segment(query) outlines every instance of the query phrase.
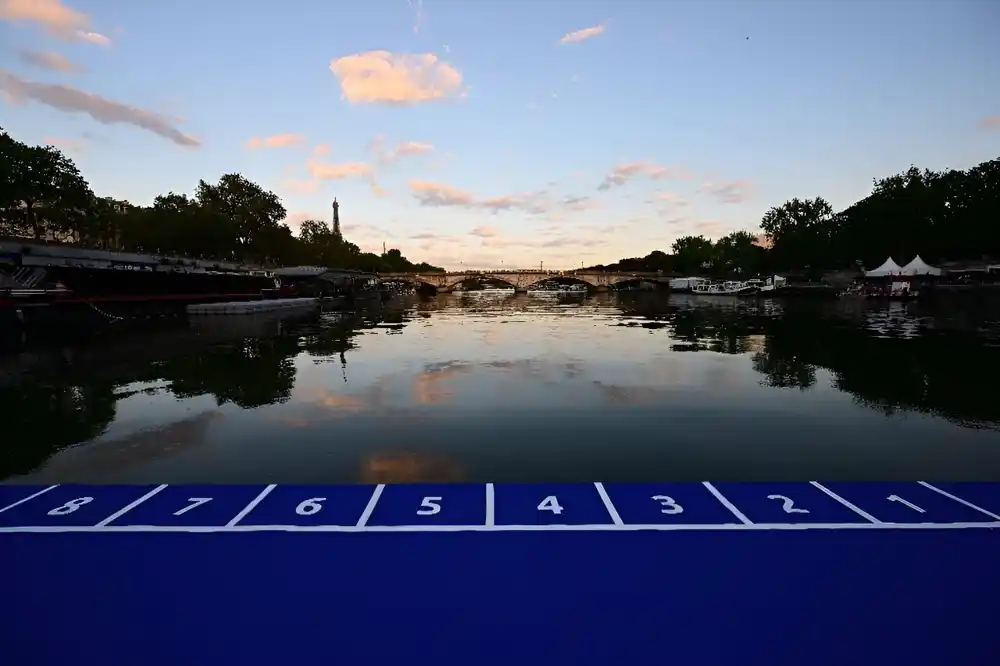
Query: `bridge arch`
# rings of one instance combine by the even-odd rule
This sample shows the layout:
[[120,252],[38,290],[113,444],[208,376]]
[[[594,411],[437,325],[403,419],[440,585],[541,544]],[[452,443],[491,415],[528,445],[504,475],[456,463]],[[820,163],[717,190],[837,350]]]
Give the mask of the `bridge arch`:
[[486,281],[504,284],[518,291],[519,285],[516,279],[512,280],[510,275],[499,273],[467,273],[455,276],[449,276],[444,285],[446,289],[451,290],[461,284],[473,281]]
[[531,290],[545,283],[559,283],[565,285],[581,284],[586,286],[588,293],[598,290],[598,285],[591,281],[582,277],[570,274],[562,275],[551,275],[540,278],[533,277],[531,281],[524,286],[524,290]]

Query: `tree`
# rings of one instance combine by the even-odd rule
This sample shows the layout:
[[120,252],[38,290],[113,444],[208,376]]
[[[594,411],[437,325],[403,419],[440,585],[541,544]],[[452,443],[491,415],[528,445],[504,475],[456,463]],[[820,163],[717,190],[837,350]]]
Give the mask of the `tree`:
[[0,204],[3,210],[3,222],[8,232],[30,232],[34,238],[41,239],[49,232],[68,234],[80,223],[93,197],[92,192],[73,161],[53,146],[29,146],[13,139],[0,130],[0,171],[6,175],[0,180]]
[[222,176],[216,185],[211,185],[200,179],[194,198],[199,206],[229,221],[234,232],[237,246],[234,250],[238,255],[264,260],[269,258],[268,238],[273,238],[276,228],[285,219],[286,211],[278,196],[239,174],[227,174]]
[[713,262],[713,243],[703,236],[682,236],[673,242],[672,249],[676,259],[675,263],[677,270],[686,273],[696,273],[703,270]]

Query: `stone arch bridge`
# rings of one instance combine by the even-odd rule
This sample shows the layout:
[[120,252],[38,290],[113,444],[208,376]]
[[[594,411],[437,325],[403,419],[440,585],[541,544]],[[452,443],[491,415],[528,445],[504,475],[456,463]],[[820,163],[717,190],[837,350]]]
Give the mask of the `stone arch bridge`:
[[582,283],[597,291],[605,291],[624,283],[641,281],[667,283],[669,278],[655,272],[560,271],[527,270],[498,270],[494,271],[462,271],[439,273],[379,273],[378,278],[387,281],[398,281],[430,286],[441,292],[453,291],[461,283],[472,280],[490,280],[508,284],[517,292],[525,292],[535,285],[548,280]]

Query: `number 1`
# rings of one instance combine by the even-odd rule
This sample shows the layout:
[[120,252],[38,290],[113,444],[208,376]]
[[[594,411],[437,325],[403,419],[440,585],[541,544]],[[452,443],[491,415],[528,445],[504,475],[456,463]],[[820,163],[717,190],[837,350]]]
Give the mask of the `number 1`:
[[911,503],[904,499],[896,495],[891,495],[886,498],[890,501],[895,501],[900,503],[918,512],[922,513],[926,513],[926,511],[920,507]]
[[191,504],[173,513],[174,516],[180,516],[189,511],[210,501],[213,498],[188,498],[188,500]]

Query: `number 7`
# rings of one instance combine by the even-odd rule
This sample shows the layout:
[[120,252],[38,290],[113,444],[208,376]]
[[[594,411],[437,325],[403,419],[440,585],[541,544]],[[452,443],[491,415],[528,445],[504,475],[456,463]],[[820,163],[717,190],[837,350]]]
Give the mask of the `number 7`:
[[196,508],[210,501],[213,498],[188,498],[188,500],[191,504],[173,513],[174,516],[180,516],[187,512]]

